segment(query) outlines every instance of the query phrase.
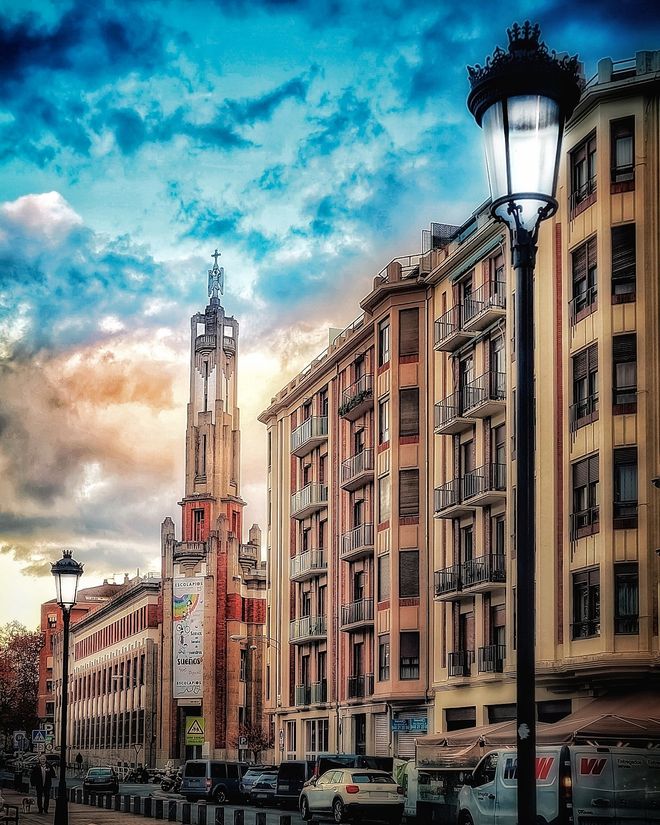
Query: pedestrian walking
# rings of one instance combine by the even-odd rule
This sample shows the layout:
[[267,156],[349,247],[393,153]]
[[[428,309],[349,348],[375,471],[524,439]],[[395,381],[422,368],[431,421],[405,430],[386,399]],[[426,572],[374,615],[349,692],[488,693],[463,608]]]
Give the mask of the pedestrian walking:
[[83,757],[80,751],[78,753],[75,758],[75,759],[77,770],[78,775],[82,775],[82,771]]
[[55,777],[55,773],[52,767],[47,761],[43,753],[39,758],[38,763],[32,770],[30,774],[30,782],[35,788],[36,792],[38,813],[48,813],[52,781]]

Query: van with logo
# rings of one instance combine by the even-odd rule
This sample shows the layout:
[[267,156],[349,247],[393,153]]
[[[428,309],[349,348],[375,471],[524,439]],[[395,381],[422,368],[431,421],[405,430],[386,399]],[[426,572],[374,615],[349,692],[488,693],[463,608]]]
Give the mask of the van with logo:
[[183,769],[180,792],[190,803],[202,799],[220,804],[232,800],[240,800],[241,796],[240,787],[240,781],[248,769],[248,764],[243,762],[205,759],[187,760]]
[[[648,825],[660,822],[660,751],[621,747],[597,747],[586,745],[538,747],[536,761],[537,810],[537,825]],[[514,825],[517,821],[517,758],[515,749],[502,748],[490,752],[483,757],[471,773],[466,774],[463,787],[459,794],[458,825]]]

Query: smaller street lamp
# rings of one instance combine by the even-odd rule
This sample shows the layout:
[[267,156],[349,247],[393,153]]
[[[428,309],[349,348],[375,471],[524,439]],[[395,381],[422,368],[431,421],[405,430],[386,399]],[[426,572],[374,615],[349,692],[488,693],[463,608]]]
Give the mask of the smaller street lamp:
[[51,565],[51,571],[55,579],[56,587],[56,600],[62,611],[63,621],[61,713],[60,726],[60,775],[55,808],[54,825],[68,825],[68,806],[66,784],[66,757],[68,698],[68,667],[70,612],[76,602],[76,598],[79,579],[83,572],[83,565],[72,558],[72,551],[65,549],[61,559]]
[[517,495],[514,531],[516,538],[516,604],[517,630],[516,669],[518,822],[527,825],[536,822],[535,588],[535,470],[533,281],[539,223],[557,212],[555,193],[564,125],[576,107],[584,84],[577,57],[559,57],[540,41],[540,27],[527,21],[508,30],[509,44],[507,53],[498,47],[483,67],[468,67],[471,90],[466,104],[483,132],[493,218],[508,225],[516,280],[516,364],[517,374],[515,416],[516,425]]

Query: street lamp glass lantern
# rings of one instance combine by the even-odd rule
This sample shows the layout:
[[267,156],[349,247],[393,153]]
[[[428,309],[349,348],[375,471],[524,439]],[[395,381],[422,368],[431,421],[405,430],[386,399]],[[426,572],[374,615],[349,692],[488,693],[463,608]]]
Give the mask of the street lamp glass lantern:
[[62,558],[51,566],[51,571],[55,579],[56,587],[56,600],[59,606],[64,610],[70,610],[76,602],[76,598],[79,579],[83,572],[83,565],[73,559],[71,550],[64,550]]
[[492,200],[492,214],[515,230],[521,228],[533,233],[539,221],[556,212],[555,194],[564,124],[575,108],[582,86],[580,68],[577,58],[562,58],[549,54],[546,45],[539,42],[540,28],[527,22],[522,26],[515,24],[509,31],[509,52],[497,48],[484,67],[469,67],[471,90],[468,107],[483,130],[487,168]]

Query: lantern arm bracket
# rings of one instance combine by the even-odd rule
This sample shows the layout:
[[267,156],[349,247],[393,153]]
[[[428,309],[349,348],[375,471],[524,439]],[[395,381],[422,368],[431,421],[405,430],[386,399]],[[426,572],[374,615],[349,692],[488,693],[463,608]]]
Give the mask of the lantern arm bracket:
[[[537,193],[525,193],[515,198],[544,200],[546,204],[538,209],[538,218],[534,224],[533,228],[529,230],[523,226],[520,217],[523,206],[508,196],[495,200],[491,206],[491,213],[495,219],[509,226],[511,236],[512,252],[512,264],[514,269],[525,267],[534,267],[536,255],[539,228],[542,221],[556,213],[558,206],[556,199]],[[507,203],[507,212],[512,218],[513,226],[495,211],[504,203]]]

